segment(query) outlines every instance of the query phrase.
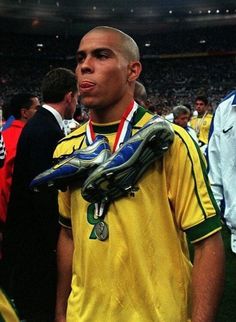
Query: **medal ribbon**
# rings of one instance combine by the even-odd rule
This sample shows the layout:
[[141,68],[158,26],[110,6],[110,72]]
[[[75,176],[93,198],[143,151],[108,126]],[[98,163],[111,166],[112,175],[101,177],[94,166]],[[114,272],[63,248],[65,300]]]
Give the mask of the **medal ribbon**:
[[[119,125],[115,139],[113,149],[113,153],[118,150],[121,144],[131,137],[132,127],[132,122],[134,115],[138,108],[138,104],[133,100],[128,106],[123,114],[120,122]],[[94,131],[93,128],[91,119],[89,119],[89,120],[86,127],[86,141],[87,145],[91,145],[93,141],[94,141],[96,136]],[[99,203],[95,203],[94,216],[96,219],[103,216],[106,204],[103,201]]]
[[204,120],[207,114],[208,114],[208,110],[207,112],[206,110],[202,118],[197,118],[196,122],[195,129],[197,136],[198,137],[199,137],[200,131],[202,126],[204,122]]
[[[131,135],[132,127],[132,121],[134,114],[138,108],[138,104],[134,101],[132,101],[127,108],[122,116],[115,139],[113,150],[113,153],[118,150],[118,149],[122,143],[126,141]],[[94,132],[91,119],[90,119],[87,124],[86,129],[86,141],[90,146],[94,140],[96,136]]]

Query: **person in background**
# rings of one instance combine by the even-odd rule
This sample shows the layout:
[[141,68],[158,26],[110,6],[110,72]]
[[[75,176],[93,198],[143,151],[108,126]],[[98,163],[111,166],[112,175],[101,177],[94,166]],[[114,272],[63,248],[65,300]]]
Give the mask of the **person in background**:
[[[95,169],[81,186],[75,182],[65,191],[59,193],[59,208],[61,229],[57,246],[58,262],[58,284],[55,322],[79,322],[92,321],[101,322],[105,319],[112,322],[189,321],[214,322],[223,287],[224,275],[224,250],[220,232],[221,226],[218,209],[211,195],[202,156],[185,130],[173,124],[174,140],[162,157],[153,161],[153,153],[158,145],[158,139],[167,143],[169,136],[152,136],[152,128],[147,123],[154,117],[146,110],[136,105],[134,101],[135,83],[142,70],[137,44],[131,37],[119,30],[111,27],[101,26],[90,30],[81,40],[78,48],[76,73],[78,77],[81,103],[90,110],[90,121],[58,143],[54,155],[56,159],[96,143],[101,134],[106,137],[113,153],[106,161]],[[193,267],[189,259],[186,236],[195,247]],[[139,178],[134,187],[128,185],[131,173]],[[142,133],[150,130],[150,140],[155,139],[153,146]],[[169,129],[169,123],[158,117],[157,122]],[[128,184],[127,189],[122,189],[122,181]],[[103,208],[104,202],[108,202],[107,207]],[[147,162],[154,162],[147,167]],[[143,173],[142,166],[146,166]]]
[[12,179],[16,149],[19,137],[23,128],[28,121],[35,113],[39,109],[40,105],[39,101],[36,95],[29,93],[19,93],[14,96],[11,100],[11,110],[14,120],[9,127],[5,129],[2,133],[5,144],[7,154],[4,165],[0,170],[0,234],[2,233],[6,219],[8,200],[9,202],[10,191]]
[[11,111],[11,107],[9,103],[8,101],[8,103],[4,103],[2,107],[2,116],[4,121],[2,125],[2,130],[5,130],[6,129],[11,125],[15,118],[12,114]]
[[142,106],[148,109],[147,93],[145,87],[141,82],[137,81],[135,82],[134,99],[140,106]]
[[190,122],[190,126],[194,129],[197,135],[198,141],[198,143],[203,153],[205,153],[208,144],[208,140],[211,122],[212,120],[212,115],[209,111],[209,103],[207,97],[202,95],[203,96],[197,96],[195,99],[195,111],[197,112],[197,116],[191,118]]
[[231,233],[231,246],[232,252],[236,254],[236,199],[235,195],[236,187],[236,173],[235,169],[236,159],[236,126],[235,128],[236,120],[236,90],[227,95],[225,98],[216,109],[212,124],[208,148],[208,159],[209,177],[213,193],[218,205],[221,209],[224,220]]
[[18,142],[11,191],[3,240],[3,263],[2,286],[14,300],[22,319],[32,322],[52,322],[54,318],[56,279],[56,246],[58,234],[58,215],[57,190],[52,188],[48,191],[34,192],[29,189],[29,184],[35,176],[52,165],[52,155],[58,141],[64,136],[63,129],[63,118],[72,118],[76,107],[78,93],[76,76],[72,71],[64,68],[56,68],[47,73],[42,82],[42,96],[44,104],[27,123],[23,129]]
[[199,142],[198,141],[195,131],[188,125],[191,115],[190,117],[190,110],[186,107],[183,105],[178,105],[173,108],[173,123],[178,125],[184,128],[191,136],[194,140],[195,142]]
[[[1,282],[0,285],[0,320],[3,321],[20,322],[20,321],[13,303],[9,298],[1,287]],[[1,172],[1,168],[4,164],[5,159],[6,155],[6,151],[5,146],[2,135],[2,132],[0,132],[0,170]],[[1,253],[2,235],[0,232],[0,253]],[[1,254],[0,255],[0,260],[1,258]]]

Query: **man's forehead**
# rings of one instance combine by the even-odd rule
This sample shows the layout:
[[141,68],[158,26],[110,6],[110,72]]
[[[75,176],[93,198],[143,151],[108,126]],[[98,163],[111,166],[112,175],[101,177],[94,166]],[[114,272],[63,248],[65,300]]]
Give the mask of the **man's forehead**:
[[102,35],[104,37],[109,36],[113,36],[113,37],[115,36],[120,37],[121,35],[117,31],[109,29],[94,29],[90,31],[86,34],[85,34],[83,38],[86,37],[88,37],[92,36],[97,37],[95,36],[100,37]]
[[119,34],[112,31],[95,30],[88,33],[81,39],[80,43],[79,48],[85,45],[87,46],[88,44],[93,45],[93,44],[97,46],[99,43],[99,47],[114,46],[118,46],[120,42],[120,39]]

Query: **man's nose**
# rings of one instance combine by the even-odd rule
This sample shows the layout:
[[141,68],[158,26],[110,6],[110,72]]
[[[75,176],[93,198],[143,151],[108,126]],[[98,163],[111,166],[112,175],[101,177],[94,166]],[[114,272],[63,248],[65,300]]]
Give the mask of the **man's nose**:
[[88,58],[87,56],[81,64],[80,63],[81,72],[84,73],[89,73],[93,72],[94,68],[93,62],[93,58],[88,56]]

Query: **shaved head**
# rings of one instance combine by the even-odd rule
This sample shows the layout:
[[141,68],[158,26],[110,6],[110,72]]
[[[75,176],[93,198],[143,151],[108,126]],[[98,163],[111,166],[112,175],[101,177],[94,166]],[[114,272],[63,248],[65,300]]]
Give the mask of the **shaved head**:
[[78,78],[81,98],[81,102],[90,109],[91,114],[94,121],[105,122],[111,122],[121,119],[125,109],[133,99],[135,82],[141,73],[142,66],[139,60],[139,50],[137,44],[130,36],[119,30],[111,27],[104,26],[100,26],[94,28],[84,35],[80,42],[77,52],[77,63],[76,74]]
[[135,61],[140,59],[140,56],[139,49],[136,43],[133,38],[128,35],[120,30],[112,27],[106,26],[97,26],[88,32],[86,35],[93,32],[100,31],[109,33],[113,33],[119,36],[120,38],[121,44],[121,48],[123,53],[125,57],[128,61]]

